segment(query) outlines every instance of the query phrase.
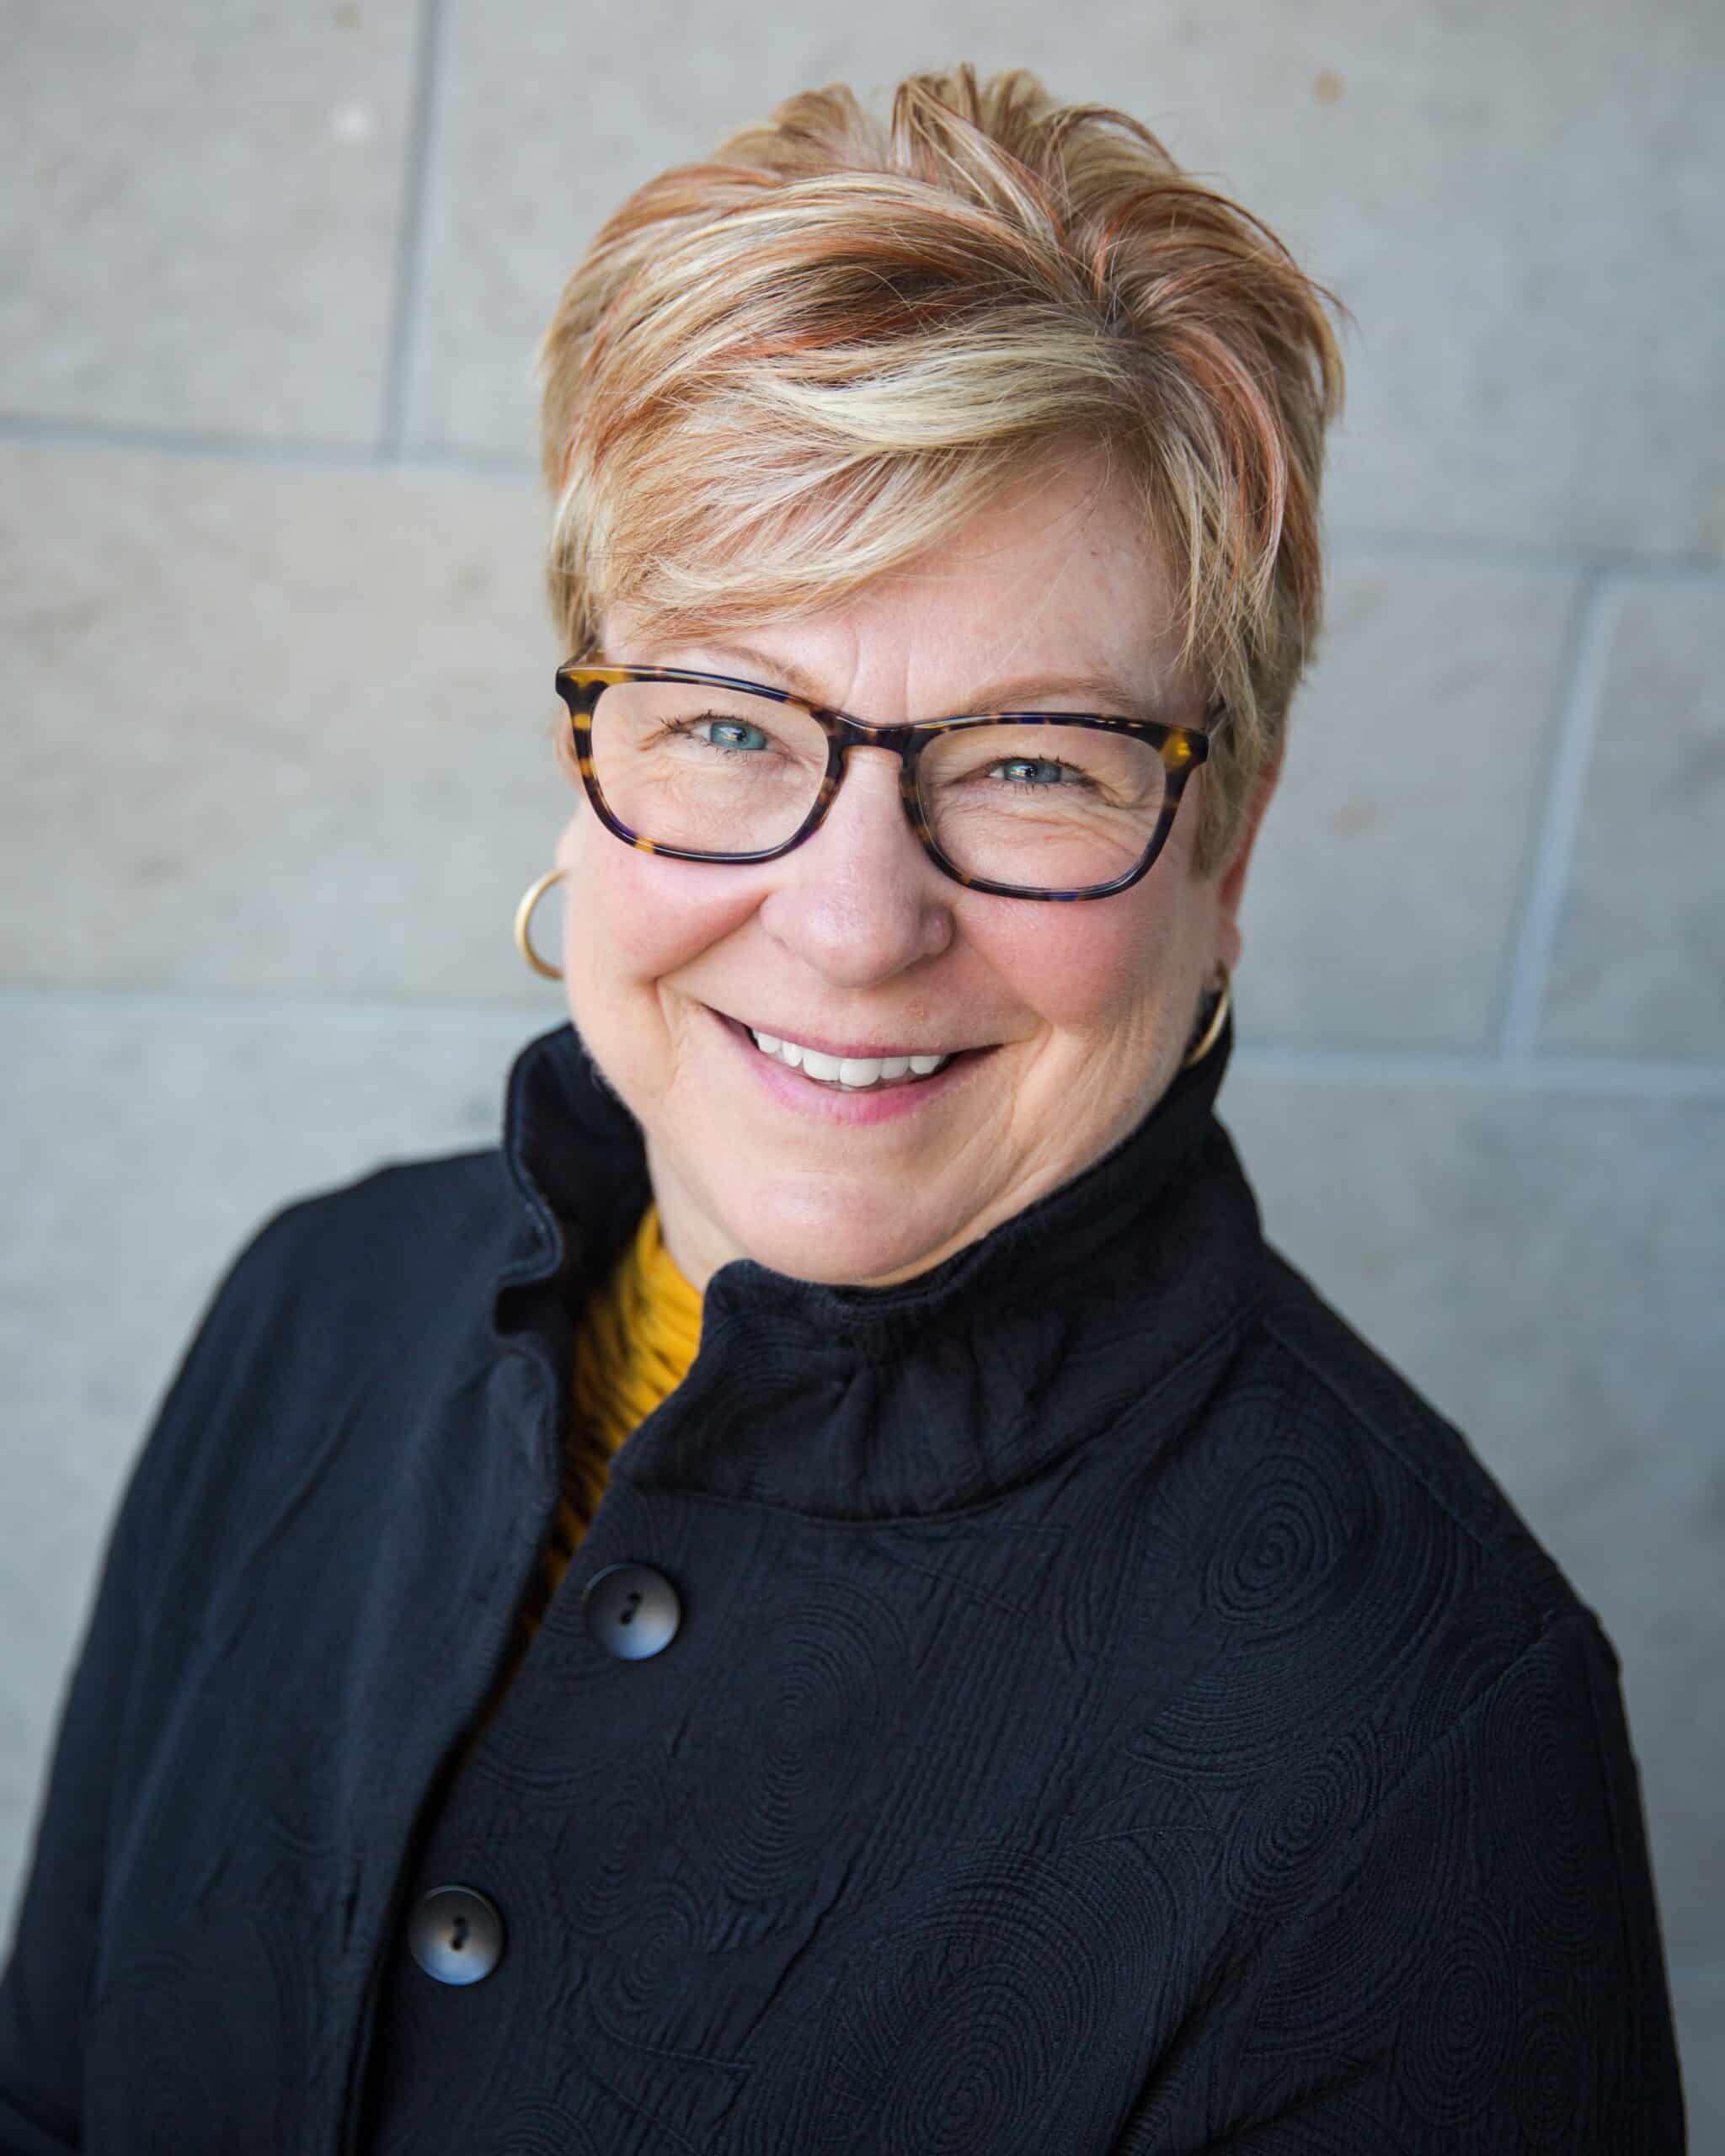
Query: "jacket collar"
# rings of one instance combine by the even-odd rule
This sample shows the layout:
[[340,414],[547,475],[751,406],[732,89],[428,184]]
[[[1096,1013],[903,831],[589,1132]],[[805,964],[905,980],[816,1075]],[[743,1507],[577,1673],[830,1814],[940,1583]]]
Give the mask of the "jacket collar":
[[[1179,1075],[1141,1123],[1103,1160],[926,1274],[889,1289],[838,1288],[794,1279],[748,1259],[729,1262],[708,1283],[698,1358],[683,1385],[624,1443],[612,1471],[641,1486],[673,1486],[851,1520],[937,1513],[987,1500],[1169,1390],[1182,1399],[1220,1357],[1261,1289],[1258,1212],[1213,1106],[1233,1044],[1231,1022],[1203,1063]],[[521,1207],[521,1238],[498,1283],[493,1321],[499,1336],[555,1360],[569,1354],[572,1315],[620,1255],[651,1196],[639,1127],[599,1076],[573,1027],[566,1024],[527,1044],[510,1075],[504,1136],[505,1159]]]

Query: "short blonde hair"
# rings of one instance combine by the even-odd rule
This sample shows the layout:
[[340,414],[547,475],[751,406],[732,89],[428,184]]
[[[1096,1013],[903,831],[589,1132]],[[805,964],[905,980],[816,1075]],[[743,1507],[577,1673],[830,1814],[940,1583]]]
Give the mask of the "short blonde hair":
[[798,95],[724,141],[709,161],[670,169],[638,189],[607,222],[567,283],[539,350],[544,469],[555,504],[547,572],[552,604],[569,650],[589,648],[606,608],[627,604],[652,636],[681,636],[819,610],[948,539],[996,494],[1076,435],[1098,444],[1134,484],[1154,542],[1183,595],[1184,654],[1232,714],[1208,770],[1196,860],[1202,868],[1225,857],[1252,792],[1279,760],[1288,703],[1315,643],[1322,602],[1319,497],[1325,429],[1339,408],[1343,366],[1327,312],[1337,305],[1257,218],[1184,173],[1147,129],[1111,109],[1060,105],[1022,70],[980,81],[969,66],[905,79],[882,123],[842,85]]

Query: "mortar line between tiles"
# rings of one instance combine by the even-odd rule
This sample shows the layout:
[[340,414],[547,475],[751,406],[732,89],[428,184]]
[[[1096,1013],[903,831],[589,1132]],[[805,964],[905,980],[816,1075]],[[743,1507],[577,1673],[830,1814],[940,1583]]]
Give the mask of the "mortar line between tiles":
[[1522,897],[1498,1033],[1499,1050],[1506,1059],[1522,1060],[1533,1054],[1572,867],[1592,751],[1603,702],[1611,638],[1620,614],[1621,584],[1595,573],[1583,584],[1541,820]]
[[431,1031],[514,1033],[524,1039],[564,1022],[568,1010],[553,996],[547,996],[543,1011],[523,1003],[485,1004],[401,998],[334,995],[302,990],[213,990],[45,985],[0,982],[0,1018],[21,1022],[32,1006],[135,1016],[174,1017],[200,1024],[254,1024],[275,1020],[302,1025],[309,1020],[338,1031],[360,1033],[422,1025]]
[[[1491,1050],[1376,1049],[1246,1042],[1236,1049],[1233,1066],[1250,1075],[1294,1082],[1362,1086],[1423,1086],[1486,1092],[1551,1093],[1658,1101],[1725,1102],[1725,1063],[1601,1058],[1558,1053],[1509,1061]],[[297,991],[210,990],[37,985],[0,982],[0,1020],[22,1027],[32,1010],[56,1009],[185,1020],[198,1024],[317,1023],[350,1035],[405,1027],[525,1040],[562,1024],[567,1013],[553,995],[540,1009],[524,1003],[470,1004],[360,996],[344,998]]]
[[1541,544],[1481,536],[1475,537],[1340,525],[1327,529],[1326,547],[1332,560],[1428,562],[1437,567],[1462,567],[1551,574],[1596,574],[1602,576],[1709,584],[1725,580],[1725,563],[1700,552],[1685,551],[1637,552],[1634,548],[1586,544]]
[[1577,664],[1599,594],[1600,579],[1584,575],[1569,579],[1568,599],[1558,630],[1525,810],[1519,824],[1513,877],[1501,921],[1485,1032],[1499,1053],[1506,1053],[1506,1027],[1522,965],[1529,905],[1544,846],[1551,806],[1552,776],[1557,768],[1575,683]]
[[344,443],[122,425],[49,416],[0,413],[0,441],[9,440],[73,453],[116,451],[208,460],[245,467],[285,467],[311,471],[368,472],[530,481],[537,478],[537,467],[528,457],[419,444],[391,461],[372,442]]
[[1644,1102],[1725,1102],[1725,1064],[1551,1054],[1509,1059],[1488,1051],[1375,1050],[1327,1047],[1308,1049],[1245,1043],[1235,1050],[1233,1066],[1253,1076],[1301,1083],[1388,1088],[1406,1086],[1519,1095],[1555,1094]]
[[[127,450],[253,464],[433,472],[490,479],[537,479],[538,466],[531,455],[466,445],[399,441],[393,451],[371,443],[245,435],[126,424],[53,414],[0,411],[0,440],[13,440],[51,448]],[[1424,560],[1437,567],[1593,575],[1605,583],[1725,589],[1725,563],[1697,553],[1647,554],[1596,548],[1535,547],[1494,539],[1338,527],[1328,531],[1326,546],[1333,560]],[[441,18],[443,0],[427,0]],[[410,374],[403,368],[403,403]]]
[[380,416],[378,450],[381,461],[392,464],[400,462],[419,334],[431,152],[435,134],[446,0],[420,0],[414,54],[413,89],[405,151],[400,221],[398,232],[389,340]]
[[243,436],[216,432],[127,424],[26,413],[0,413],[0,439],[72,452],[120,451],[243,464],[291,465],[312,469],[375,468],[380,462],[372,443]]

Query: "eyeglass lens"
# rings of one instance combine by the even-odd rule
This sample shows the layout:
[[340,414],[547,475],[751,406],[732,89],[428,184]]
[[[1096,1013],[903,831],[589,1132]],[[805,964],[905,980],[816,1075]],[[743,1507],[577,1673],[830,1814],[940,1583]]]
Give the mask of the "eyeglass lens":
[[[1167,776],[1161,755],[1146,740],[1092,727],[1002,723],[953,728],[927,741],[916,767],[920,806],[936,843],[952,866],[983,881],[1031,890],[1081,889],[1130,875],[1151,845],[1164,805]],[[827,767],[827,735],[809,712],[764,697],[701,685],[628,681],[606,686],[592,711],[591,750],[595,774],[611,813],[638,837],[693,853],[734,854],[767,851],[791,839],[814,807]]]

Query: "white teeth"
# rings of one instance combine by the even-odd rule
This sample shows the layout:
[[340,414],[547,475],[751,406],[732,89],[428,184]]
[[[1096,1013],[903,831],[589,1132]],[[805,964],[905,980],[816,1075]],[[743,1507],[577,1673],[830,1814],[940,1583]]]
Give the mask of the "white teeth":
[[751,1037],[762,1052],[773,1056],[818,1082],[838,1085],[848,1090],[865,1090],[879,1083],[931,1075],[951,1059],[946,1054],[854,1058],[839,1058],[750,1028]]

